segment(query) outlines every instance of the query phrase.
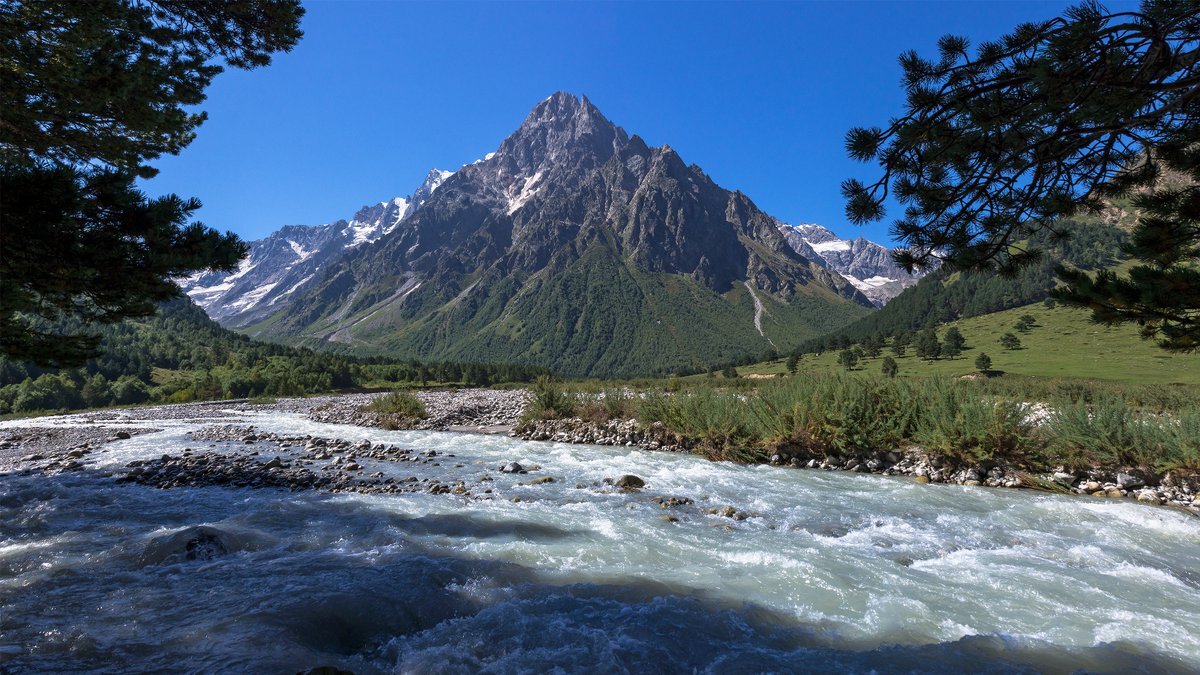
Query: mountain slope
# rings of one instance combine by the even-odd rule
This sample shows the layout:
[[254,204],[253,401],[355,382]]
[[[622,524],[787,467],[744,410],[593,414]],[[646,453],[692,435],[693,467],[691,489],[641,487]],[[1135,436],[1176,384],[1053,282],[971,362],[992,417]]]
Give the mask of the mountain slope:
[[797,253],[787,244],[773,220],[742,194],[725,190],[667,146],[654,148],[610,122],[587,99],[559,93],[541,102],[492,155],[453,174],[408,220],[374,244],[351,252],[311,284],[287,299],[273,316],[246,328],[249,333],[315,346],[341,343],[361,350],[409,356],[536,363],[570,375],[625,375],[674,372],[795,345],[865,314],[870,302],[845,279]]
[[180,280],[180,288],[213,318],[228,327],[242,326],[270,315],[282,301],[310,282],[324,268],[355,248],[371,244],[394,229],[424,203],[451,173],[433,168],[413,195],[362,207],[349,221],[343,220],[318,226],[288,225],[262,239],[251,243],[250,252],[234,273],[203,273]]
[[907,272],[892,259],[892,250],[861,237],[850,240],[841,239],[832,231],[819,225],[809,224],[792,225],[780,224],[779,228],[791,247],[802,255],[822,264],[845,277],[875,305],[881,308],[905,289],[914,285],[927,274],[929,270],[922,270],[911,273]]
[[1056,283],[1054,269],[1061,262],[1087,271],[1116,265],[1125,257],[1120,248],[1128,236],[1124,231],[1095,220],[1081,219],[1071,224],[1072,237],[1064,239],[1053,238],[1048,234],[1038,235],[1032,243],[1046,252],[1041,260],[1022,269],[1010,278],[988,272],[955,272],[942,268],[934,271],[903,292],[879,311],[804,345],[803,351],[823,351],[873,336],[882,337],[917,331],[922,328],[1017,307],[1045,298]]

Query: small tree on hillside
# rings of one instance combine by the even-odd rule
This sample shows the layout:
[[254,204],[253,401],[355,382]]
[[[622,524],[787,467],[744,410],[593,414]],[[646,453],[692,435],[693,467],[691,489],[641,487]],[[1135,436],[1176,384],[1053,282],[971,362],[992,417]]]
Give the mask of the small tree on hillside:
[[898,371],[898,366],[896,361],[892,357],[888,356],[889,357],[884,357],[881,363],[881,370],[884,376],[888,378],[895,378]]
[[787,359],[786,367],[788,372],[793,375],[797,372],[798,366],[801,359],[801,356],[799,352],[793,352]]
[[869,358],[877,358],[881,353],[883,345],[882,339],[876,335],[872,335],[863,342],[862,346],[862,350],[865,356]]
[[959,330],[955,327],[951,327],[946,333],[942,341],[941,354],[951,359],[955,358],[961,354],[965,345],[965,339]]
[[853,370],[856,366],[859,360],[858,354],[854,350],[846,349],[839,352],[839,361],[847,371]]
[[722,371],[722,376],[727,379],[734,379],[738,377],[738,373],[736,369],[732,366],[726,366]]
[[985,353],[981,353],[975,358],[975,366],[978,371],[983,372],[988,372],[991,368],[992,362],[989,356]]
[[1014,333],[1006,333],[999,340],[1000,344],[1007,350],[1016,350],[1021,348],[1021,341]]
[[915,348],[918,358],[929,361],[936,360],[939,356],[942,349],[935,331],[933,328],[927,328],[919,333],[915,341]]

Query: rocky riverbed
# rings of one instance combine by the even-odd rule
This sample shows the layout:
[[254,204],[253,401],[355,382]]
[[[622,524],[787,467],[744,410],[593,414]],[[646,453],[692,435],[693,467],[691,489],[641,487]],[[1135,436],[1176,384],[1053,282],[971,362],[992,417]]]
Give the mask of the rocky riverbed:
[[[1070,498],[1045,492],[923,486],[879,468],[801,472],[781,453],[774,466],[712,462],[689,452],[650,452],[637,443],[680,450],[667,435],[647,440],[627,421],[618,436],[594,438],[580,425],[566,443],[525,441],[508,435],[383,429],[315,421],[307,411],[329,401],[298,400],[266,405],[243,402],[119,410],[0,423],[0,435],[23,455],[0,472],[0,662],[6,672],[172,671],[181,668],[211,672],[421,672],[444,669],[478,672],[633,670],[694,672],[819,670],[834,662],[851,671],[977,670],[985,662],[998,672],[1049,670],[1191,672],[1200,661],[1200,578],[1194,568],[1200,521],[1180,509],[1147,507],[1129,499]],[[904,466],[904,453],[880,460]]]
[[[402,484],[363,472],[357,460],[362,453],[352,440],[272,437],[259,438],[251,429],[237,425],[241,413],[272,411],[300,413],[317,422],[373,428],[384,428],[395,421],[366,407],[382,393],[284,399],[267,404],[232,401],[95,412],[77,416],[83,423],[68,428],[35,426],[0,432],[0,470],[20,468],[51,472],[81,469],[84,457],[114,441],[155,428],[98,426],[99,420],[113,418],[130,422],[161,420],[226,422],[196,439],[235,443],[253,435],[257,440],[232,460],[225,453],[206,454],[197,448],[185,457],[166,458],[143,479],[169,484],[203,484],[207,473],[240,484],[365,493],[427,491],[475,496],[489,493],[459,476]],[[1037,476],[1010,464],[966,465],[930,455],[916,446],[859,456],[815,455],[800,447],[779,449],[761,461],[774,465],[819,470],[909,476],[918,482],[1048,490],[1097,498],[1134,500],[1145,504],[1178,507],[1200,514],[1200,476],[1148,473],[1114,467],[1078,472],[1061,470]],[[643,425],[636,420],[616,419],[601,423],[575,418],[522,422],[522,415],[531,395],[525,390],[468,389],[416,392],[428,412],[426,419],[405,421],[409,430],[486,432],[509,434],[525,440],[630,447],[673,452],[704,453],[658,423]],[[283,450],[308,448],[309,452],[284,468],[268,466],[258,455],[274,448]],[[396,456],[402,461],[440,462],[409,453]],[[324,444],[326,457],[311,452],[313,444]],[[307,466],[326,460],[330,461],[315,473]],[[235,462],[238,466],[220,470],[221,462]],[[377,455],[384,450],[366,448]]]

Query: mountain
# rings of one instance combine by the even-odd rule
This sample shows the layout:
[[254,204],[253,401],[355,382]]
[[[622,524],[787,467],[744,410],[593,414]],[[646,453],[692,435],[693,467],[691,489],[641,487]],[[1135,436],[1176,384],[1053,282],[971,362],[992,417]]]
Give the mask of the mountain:
[[828,267],[848,280],[877,306],[881,308],[905,289],[914,285],[930,271],[925,269],[910,274],[892,259],[892,250],[861,237],[850,240],[841,239],[832,231],[816,224],[778,225],[787,241],[798,253]]
[[358,351],[442,359],[533,363],[570,375],[633,375],[693,370],[778,349],[788,349],[866,314],[871,302],[846,279],[789,247],[773,218],[759,210],[746,195],[717,186],[698,166],[688,164],[669,146],[653,147],[609,121],[589,100],[558,92],[537,105],[517,130],[490,155],[457,171],[402,223],[370,245],[356,248],[326,266],[319,276],[272,306],[273,314],[243,329],[251,335],[313,346],[343,345]]
[[1029,244],[1045,252],[1040,259],[1009,276],[1003,276],[987,271],[955,271],[944,267],[933,271],[899,295],[878,311],[804,345],[803,351],[825,351],[874,337],[885,337],[914,332],[923,328],[1007,310],[1043,300],[1056,285],[1055,268],[1060,264],[1079,269],[1092,271],[1117,266],[1128,258],[1123,249],[1129,233],[1096,217],[1082,216],[1071,220],[1068,229],[1072,235],[1067,238],[1056,237],[1051,231],[1043,231],[1030,238]]
[[264,318],[278,309],[279,303],[298,291],[317,276],[321,270],[355,248],[373,243],[392,231],[426,201],[452,173],[433,168],[418,188],[409,196],[362,207],[351,219],[315,226],[289,225],[250,245],[250,252],[234,273],[202,273],[180,280],[180,288],[207,312],[209,316],[228,327],[239,327]]

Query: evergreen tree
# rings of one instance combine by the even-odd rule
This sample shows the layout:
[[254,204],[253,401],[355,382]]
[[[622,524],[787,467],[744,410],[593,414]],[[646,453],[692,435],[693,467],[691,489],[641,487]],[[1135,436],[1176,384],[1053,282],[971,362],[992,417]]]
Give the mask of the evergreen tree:
[[982,372],[986,372],[990,371],[992,363],[990,357],[984,353],[981,352],[975,359],[975,366],[978,371]]
[[247,249],[237,238],[188,221],[200,203],[171,196],[148,201],[135,187],[134,180],[157,173],[148,163],[165,153],[176,154],[191,141],[205,114],[187,110],[203,101],[205,88],[222,69],[217,60],[242,69],[268,64],[272,53],[289,50],[301,36],[299,21],[303,11],[296,0],[247,0],[235,3],[176,0],[18,1],[0,5],[4,81],[0,91],[0,191],[5,196],[0,223],[0,354],[44,364],[77,365],[95,353],[98,342],[88,325],[153,314],[156,303],[179,294],[170,278],[205,269],[231,271]]
[[869,358],[877,358],[880,354],[882,350],[883,342],[881,338],[876,335],[872,335],[865,340],[862,345],[862,349],[865,356]]
[[801,354],[798,352],[793,352],[788,358],[786,364],[787,371],[794,376],[797,371],[799,363],[801,359]]
[[957,327],[951,327],[945,333],[941,347],[941,354],[951,359],[958,357],[961,354],[966,343],[965,339]]
[[932,361],[939,357],[941,350],[941,346],[939,342],[934,328],[930,327],[918,333],[915,342],[915,349],[917,357],[927,361]]
[[722,376],[727,379],[734,379],[738,377],[738,373],[736,369],[732,366],[726,366],[722,371]]
[[859,360],[858,354],[853,349],[844,349],[839,354],[839,363],[848,371],[854,370]]
[[[1136,322],[1165,349],[1187,351],[1200,349],[1200,108],[1200,60],[1197,55],[1200,15],[1195,0],[1143,0],[1138,10],[1107,14],[1098,3],[1088,2],[1069,9],[1062,17],[1023,25],[997,41],[983,42],[971,55],[967,38],[947,35],[939,41],[939,57],[930,60],[909,51],[901,57],[907,101],[905,112],[884,128],[856,128],[847,133],[846,148],[854,159],[879,162],[883,175],[870,185],[851,179],[842,184],[849,217],[858,224],[883,218],[885,198],[896,197],[905,209],[892,228],[908,248],[896,258],[907,267],[922,266],[936,256],[952,269],[988,269],[1012,273],[1043,258],[1033,235],[1048,232],[1059,238],[1075,231],[1071,217],[1081,210],[1099,212],[1114,198],[1131,195],[1134,208],[1141,212],[1126,252],[1143,262],[1123,274],[1058,267],[1057,273],[1068,285],[1053,292],[1056,299],[1093,310],[1093,319],[1109,324]],[[1172,171],[1180,172],[1183,180],[1171,180]]]
[[898,372],[898,366],[896,361],[892,357],[888,356],[889,357],[884,357],[881,363],[881,370],[884,376],[888,378],[895,378]]
[[1021,348],[1021,341],[1014,333],[1006,333],[999,340],[1000,344],[1007,350],[1015,350]]

